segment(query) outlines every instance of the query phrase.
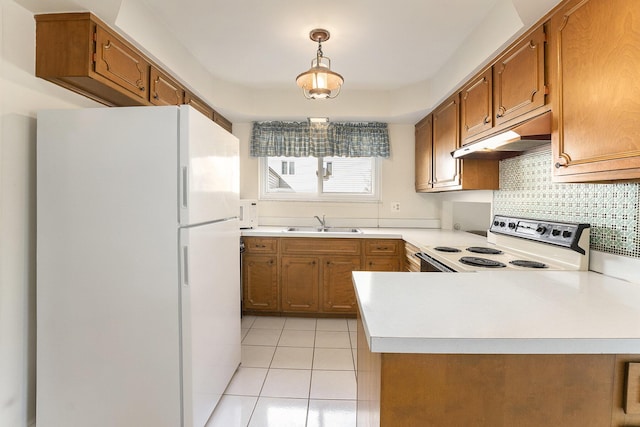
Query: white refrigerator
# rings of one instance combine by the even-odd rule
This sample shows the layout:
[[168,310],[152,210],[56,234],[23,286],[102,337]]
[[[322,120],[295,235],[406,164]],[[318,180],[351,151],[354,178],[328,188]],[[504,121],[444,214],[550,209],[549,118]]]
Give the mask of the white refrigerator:
[[204,426],[240,362],[239,228],[238,223],[239,162],[238,139],[189,106],[171,106],[42,111],[37,116],[37,382],[36,419],[38,427],[165,426]]

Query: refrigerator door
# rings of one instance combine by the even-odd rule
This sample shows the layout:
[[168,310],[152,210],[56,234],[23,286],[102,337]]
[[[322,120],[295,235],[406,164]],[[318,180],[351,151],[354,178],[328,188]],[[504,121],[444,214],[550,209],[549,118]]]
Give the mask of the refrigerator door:
[[238,139],[191,107],[180,105],[180,201],[180,222],[181,226],[201,223],[238,216],[239,196],[239,168]]
[[238,219],[232,219],[198,226],[182,228],[180,232],[182,333],[183,385],[183,402],[184,426],[203,427],[213,411],[240,362],[241,337],[240,322],[239,241]]

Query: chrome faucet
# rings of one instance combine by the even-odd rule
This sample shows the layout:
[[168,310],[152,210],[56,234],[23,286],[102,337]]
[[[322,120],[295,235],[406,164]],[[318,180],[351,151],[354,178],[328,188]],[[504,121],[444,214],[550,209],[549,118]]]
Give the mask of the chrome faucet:
[[324,216],[324,213],[321,220],[320,217],[316,215],[316,216],[313,217],[318,220],[320,223],[322,228],[326,228],[325,214]]

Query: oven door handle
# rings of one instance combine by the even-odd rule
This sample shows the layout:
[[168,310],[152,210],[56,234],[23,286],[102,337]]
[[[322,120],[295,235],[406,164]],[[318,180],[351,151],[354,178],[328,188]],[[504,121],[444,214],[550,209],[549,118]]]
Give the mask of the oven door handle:
[[421,271],[430,271],[423,269],[423,264],[428,264],[435,268],[438,272],[456,272],[455,270],[447,266],[436,260],[430,256],[422,252],[419,252],[414,255],[421,260]]

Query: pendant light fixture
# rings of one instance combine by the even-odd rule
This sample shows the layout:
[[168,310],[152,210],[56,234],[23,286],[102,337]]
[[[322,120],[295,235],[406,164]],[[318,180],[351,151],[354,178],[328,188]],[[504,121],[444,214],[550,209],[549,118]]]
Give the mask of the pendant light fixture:
[[331,62],[329,58],[324,56],[322,50],[322,43],[328,40],[330,36],[329,30],[321,29],[315,29],[310,32],[309,36],[311,40],[318,43],[317,55],[311,62],[311,68],[305,72],[297,76],[296,81],[297,85],[303,89],[304,96],[308,99],[318,99],[335,98],[339,93],[344,80],[342,76],[335,72],[331,71]]

